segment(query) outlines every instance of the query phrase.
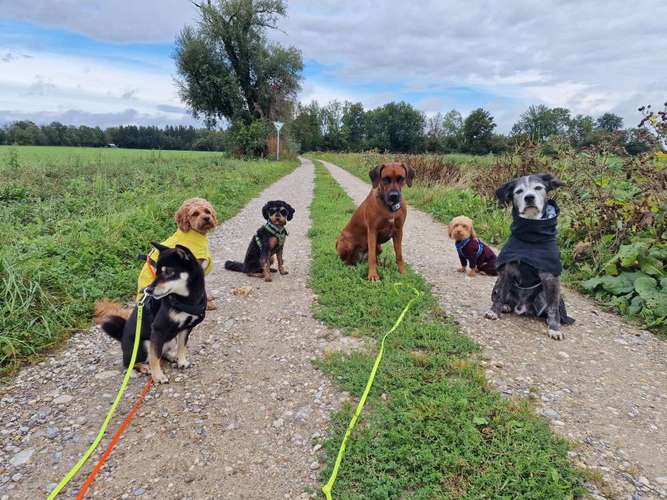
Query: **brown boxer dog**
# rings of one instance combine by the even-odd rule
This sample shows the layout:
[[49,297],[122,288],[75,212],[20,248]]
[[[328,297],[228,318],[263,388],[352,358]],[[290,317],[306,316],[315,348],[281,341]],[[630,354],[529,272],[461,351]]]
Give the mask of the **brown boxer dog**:
[[381,245],[392,238],[399,272],[404,274],[405,268],[402,253],[403,226],[407,215],[407,205],[402,196],[401,190],[405,184],[411,187],[415,172],[414,169],[402,163],[395,162],[379,165],[368,173],[372,182],[372,189],[367,197],[356,210],[336,241],[336,250],[339,257],[348,265],[355,265],[364,260],[368,259],[368,281],[376,281],[380,279],[377,270],[377,256],[381,251]]

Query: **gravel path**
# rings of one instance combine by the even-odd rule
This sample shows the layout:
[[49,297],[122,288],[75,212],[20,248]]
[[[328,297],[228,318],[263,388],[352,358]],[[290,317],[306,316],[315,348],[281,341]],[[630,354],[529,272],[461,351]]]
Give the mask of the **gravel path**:
[[[328,380],[311,363],[326,349],[336,349],[348,343],[311,317],[312,292],[306,287],[311,252],[307,233],[310,223],[308,208],[313,191],[313,167],[307,160],[294,172],[273,185],[217,230],[210,241],[216,268],[207,280],[207,288],[217,296],[218,310],[210,311],[204,323],[193,332],[190,345],[193,367],[183,372],[167,367],[170,384],[154,388],[88,494],[100,498],[307,498],[319,474],[320,446],[330,413],[347,395],[336,393]],[[0,498],[43,499],[90,444],[119,386],[122,375],[120,346],[102,333],[94,330],[74,335],[63,349],[35,366],[25,368],[7,385],[0,387]],[[285,199],[297,209],[289,228],[284,260],[290,275],[276,275],[272,283],[223,270],[224,259],[242,259],[253,232],[263,223],[259,209],[268,199]],[[144,376],[132,378],[126,396],[109,428],[113,432],[144,385]],[[73,498],[99,452],[61,497]],[[249,295],[231,293],[238,287],[249,287]],[[109,442],[103,439],[100,451]]]
[[[485,320],[483,315],[489,307],[494,278],[483,276],[470,278],[455,271],[460,265],[452,240],[448,239],[446,227],[419,210],[410,208],[405,229],[404,251],[407,261],[431,283],[445,310],[461,324],[463,331],[484,347],[484,364],[490,381],[508,397],[516,396],[534,398],[538,412],[549,419],[555,431],[573,440],[576,445],[571,455],[574,462],[600,472],[606,484],[589,486],[593,496],[634,499],[667,498],[667,344],[651,334],[625,322],[620,317],[605,312],[591,300],[573,291],[565,290],[568,313],[577,320],[576,325],[565,327],[566,339],[560,342],[548,339],[543,322],[505,315],[500,321]],[[370,186],[339,167],[325,162],[328,170],[358,204],[367,196]]]

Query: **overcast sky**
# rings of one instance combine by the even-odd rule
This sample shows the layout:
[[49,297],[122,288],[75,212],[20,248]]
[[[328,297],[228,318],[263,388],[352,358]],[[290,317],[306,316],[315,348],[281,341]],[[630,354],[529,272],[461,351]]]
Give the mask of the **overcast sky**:
[[[290,0],[287,15],[271,38],[302,49],[305,65],[301,101],[353,100],[372,108],[393,100],[404,100],[429,114],[454,108],[465,114],[480,106],[492,111],[500,130],[505,132],[531,103],[569,107],[573,112],[597,116],[610,110],[624,117],[626,126],[634,126],[640,120],[635,108],[648,102],[657,105],[667,100],[667,1],[662,0],[462,1],[436,0],[430,1]],[[0,0],[0,122],[26,119],[106,126],[121,123],[158,124],[195,123],[179,100],[173,82],[173,42],[178,31],[196,15],[196,10],[188,0]]]

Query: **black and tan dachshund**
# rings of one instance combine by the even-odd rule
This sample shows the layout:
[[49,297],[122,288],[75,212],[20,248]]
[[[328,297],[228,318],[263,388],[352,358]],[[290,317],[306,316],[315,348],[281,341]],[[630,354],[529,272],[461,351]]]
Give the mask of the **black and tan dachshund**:
[[262,277],[268,282],[272,281],[270,265],[275,254],[278,262],[278,269],[281,275],[289,274],[284,268],[283,259],[283,251],[286,238],[288,234],[285,228],[287,221],[292,220],[295,210],[286,202],[279,200],[267,202],[261,211],[266,223],[258,229],[256,233],[249,243],[244,262],[226,260],[224,267],[228,270],[247,273],[249,276]]

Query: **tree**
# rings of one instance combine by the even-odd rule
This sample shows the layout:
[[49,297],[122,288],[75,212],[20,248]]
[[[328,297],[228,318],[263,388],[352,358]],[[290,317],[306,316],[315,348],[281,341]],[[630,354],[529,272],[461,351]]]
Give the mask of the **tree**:
[[342,128],[343,139],[349,151],[362,151],[365,137],[365,114],[363,106],[360,102],[356,103],[345,102],[343,109]]
[[442,152],[445,138],[445,133],[443,125],[443,115],[439,112],[426,120],[425,141],[425,149],[429,152]]
[[334,100],[321,110],[323,133],[323,146],[328,150],[339,151],[345,149],[344,139],[342,130],[343,124],[343,108],[340,102]]
[[593,142],[594,119],[591,116],[578,114],[571,120],[568,134],[570,142],[573,146],[578,148],[588,146]]
[[323,142],[322,133],[322,114],[318,103],[315,100],[306,106],[299,104],[297,105],[296,114],[293,120],[286,124],[286,128],[289,135],[299,146],[300,152],[319,150],[322,146]]
[[10,144],[25,145],[47,145],[47,138],[39,127],[31,121],[17,121],[8,126],[7,133],[7,141]]
[[565,136],[568,130],[570,123],[570,111],[564,108],[550,108],[544,105],[530,106],[527,111],[522,114],[519,120],[512,128],[512,136],[524,135],[534,142],[541,143],[557,136]]
[[460,113],[457,110],[453,109],[446,113],[443,119],[443,127],[444,139],[443,152],[449,153],[462,151],[463,141],[463,119]]
[[597,129],[609,132],[614,132],[623,129],[623,118],[613,113],[605,113],[598,118],[595,125]]
[[2,127],[0,127],[0,145],[5,144],[6,142],[7,135],[5,129]]
[[200,18],[196,27],[186,26],[177,37],[175,55],[179,93],[195,117],[203,116],[209,126],[214,126],[220,118],[233,122],[241,121],[246,127],[258,119],[269,120],[286,118],[291,111],[291,105],[299,89],[303,63],[300,51],[293,47],[286,48],[267,42],[266,33],[269,29],[275,29],[278,18],[286,15],[286,7],[283,0],[208,0],[207,3],[195,4],[199,9]]
[[492,150],[494,143],[494,137],[493,130],[496,126],[490,113],[482,108],[478,108],[472,112],[464,121],[463,126],[464,150],[469,153],[476,154],[488,154]]
[[409,104],[404,102],[395,103],[393,102],[367,112],[366,116],[367,138],[367,146],[385,151],[398,152],[418,152],[422,150],[424,139],[424,115]]

